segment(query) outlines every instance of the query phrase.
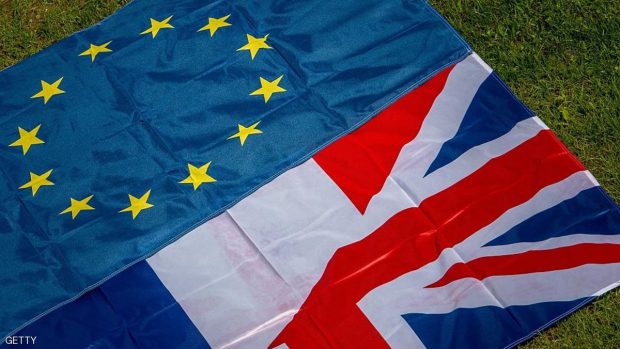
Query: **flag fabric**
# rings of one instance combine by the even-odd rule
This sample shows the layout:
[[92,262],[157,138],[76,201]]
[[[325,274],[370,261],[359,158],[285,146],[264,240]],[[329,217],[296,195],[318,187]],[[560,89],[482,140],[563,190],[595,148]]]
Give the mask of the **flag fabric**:
[[94,27],[75,34],[23,62],[0,72],[1,148],[1,194],[0,242],[5,248],[0,258],[0,333],[5,335],[101,284],[105,280],[150,255],[221,212],[288,169],[300,164],[326,145],[365,122],[394,101],[446,67],[463,59],[471,49],[425,1],[342,1],[326,3],[317,1],[264,1],[136,0]]
[[516,345],[618,284],[620,277],[620,211],[592,176],[531,111],[520,103],[485,63],[474,54],[439,73],[419,87],[405,95],[361,127],[322,150],[300,165],[284,173],[217,217],[201,225],[146,260],[139,262],[74,302],[60,308],[20,331],[19,336],[36,336],[42,348],[49,342],[64,348],[165,348],[502,348]]

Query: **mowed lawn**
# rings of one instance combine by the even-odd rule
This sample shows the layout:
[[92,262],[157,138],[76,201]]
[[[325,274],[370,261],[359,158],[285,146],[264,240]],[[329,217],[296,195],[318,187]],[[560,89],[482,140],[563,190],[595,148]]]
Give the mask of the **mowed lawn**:
[[[615,200],[620,202],[620,0],[431,0],[432,4],[451,22],[470,43],[476,52],[491,65],[524,102],[536,112],[593,173]],[[128,1],[124,0],[0,0],[0,68],[4,68],[24,59],[55,42],[106,17]],[[533,340],[523,344],[522,348],[620,348],[620,291],[616,290],[545,331]]]
[[[477,53],[492,67],[515,92],[558,136],[595,176],[616,201],[620,203],[620,0],[430,0],[433,4],[466,39]],[[616,290],[545,331],[522,348],[620,348],[620,290]]]

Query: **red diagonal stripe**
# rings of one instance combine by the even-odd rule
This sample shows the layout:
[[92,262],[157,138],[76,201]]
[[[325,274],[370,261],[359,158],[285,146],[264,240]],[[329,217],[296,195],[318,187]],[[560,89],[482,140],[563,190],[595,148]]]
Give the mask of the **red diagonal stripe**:
[[525,202],[541,189],[548,185],[555,183],[574,173],[585,169],[564,147],[551,131],[545,130],[502,156],[491,160],[480,169],[446,190],[424,201],[420,206],[427,216],[438,228],[442,228],[446,233],[437,236],[443,246],[450,247],[462,241],[474,232],[484,227],[509,209]]
[[547,250],[528,251],[521,254],[482,257],[466,263],[454,264],[441,279],[427,287],[431,288],[444,286],[454,281],[466,278],[473,278],[481,280],[494,276],[513,275],[569,269],[588,264],[601,264],[620,263],[620,244],[592,244],[586,243],[576,245]]
[[362,347],[383,348],[388,346],[381,336],[358,309],[356,303],[371,290],[408,272],[419,268],[435,260],[444,248],[453,246],[496,219],[507,210],[528,200],[541,189],[583,169],[549,131],[542,131],[536,136],[504,155],[490,161],[480,169],[453,186],[424,201],[419,208],[408,209],[397,214],[376,231],[364,239],[339,249],[328,264],[322,277],[312,290],[299,312],[272,344],[273,347],[285,342],[290,348],[310,348],[325,347],[326,343],[332,347]]

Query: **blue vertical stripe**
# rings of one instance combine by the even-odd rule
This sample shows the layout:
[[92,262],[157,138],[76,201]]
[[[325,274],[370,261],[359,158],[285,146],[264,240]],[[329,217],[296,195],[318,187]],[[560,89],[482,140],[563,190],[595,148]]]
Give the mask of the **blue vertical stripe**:
[[[89,292],[75,301],[64,306],[43,317],[15,334],[21,336],[36,336],[35,345],[23,346],[25,348],[60,348],[69,349],[87,348],[152,349],[168,348],[209,349],[209,345],[148,264],[144,260],[107,281],[98,288]],[[4,345],[7,349],[15,346]]]
[[[0,244],[6,248],[0,257],[0,283],[12,286],[0,288],[0,334],[6,334],[49,309],[70,299],[114,273],[151,254],[199,224],[223,211],[278,175],[311,157],[314,153],[371,118],[396,99],[446,67],[460,61],[470,53],[470,48],[424,0],[259,1],[135,0],[103,22],[67,38],[23,62],[0,72],[0,144],[9,145],[18,138],[18,127],[30,130],[41,124],[39,135],[46,143],[33,146],[25,157],[19,147],[0,146]],[[178,183],[188,176],[188,163],[198,167],[210,162],[209,175],[217,180],[194,190],[191,185]],[[95,210],[82,212],[75,218],[58,214],[69,206],[70,198],[79,200],[94,194],[90,204]],[[149,207],[135,217],[118,211],[129,206],[129,194],[139,198],[150,189]],[[17,189],[30,180],[30,172],[39,175],[51,170],[51,186],[42,187],[34,197],[29,189]],[[249,95],[261,87],[261,78],[272,82],[282,75],[279,87],[287,91],[273,94],[267,104],[261,95]],[[53,96],[48,102],[31,97],[41,90],[41,82],[58,82],[65,93]],[[261,133],[250,136],[243,146],[230,136],[260,120]],[[213,18],[228,16],[231,26],[220,28],[212,38],[209,32],[197,32]],[[266,46],[252,58],[248,50],[238,50],[248,43],[247,35],[266,39]],[[172,28],[161,29],[155,37],[139,34],[151,26],[151,19],[161,21],[169,17]],[[90,56],[78,56],[93,44],[109,43],[112,52],[100,53],[93,62]]]

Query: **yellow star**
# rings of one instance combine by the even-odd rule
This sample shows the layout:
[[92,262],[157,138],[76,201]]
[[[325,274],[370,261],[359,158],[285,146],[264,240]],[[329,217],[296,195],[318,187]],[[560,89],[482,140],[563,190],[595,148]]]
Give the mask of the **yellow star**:
[[168,23],[173,16],[169,16],[169,17],[165,19],[162,21],[158,21],[150,17],[151,27],[140,33],[142,35],[150,33],[152,34],[152,38],[155,38],[160,30],[162,29],[171,28],[175,28],[170,24]]
[[41,175],[38,175],[30,171],[30,181],[19,187],[19,189],[24,189],[31,188],[33,197],[35,196],[40,187],[45,186],[52,186],[55,184],[47,179],[51,174],[53,170],[51,169]]
[[252,95],[263,95],[265,103],[267,103],[273,94],[276,93],[285,92],[286,90],[278,85],[283,77],[283,75],[270,82],[262,77],[260,79],[261,88],[249,94]]
[[65,91],[61,90],[59,86],[63,79],[63,77],[58,78],[54,83],[50,84],[45,81],[41,80],[42,90],[36,94],[30,98],[43,98],[45,105],[52,97],[52,96],[65,93]]
[[197,190],[203,183],[207,183],[216,182],[216,180],[207,173],[209,167],[212,162],[209,162],[198,168],[188,163],[189,176],[183,180],[178,183],[185,184],[192,184],[194,189]]
[[70,203],[71,203],[69,207],[60,213],[61,214],[71,213],[72,219],[75,219],[78,214],[82,211],[90,210],[94,210],[94,208],[87,203],[95,196],[91,195],[81,200],[77,200],[73,198],[70,198]]
[[40,124],[30,131],[26,131],[26,130],[18,126],[19,139],[9,145],[10,146],[21,146],[24,155],[26,154],[32,145],[39,144],[44,144],[45,142],[37,137],[37,134],[41,126]]
[[236,50],[238,51],[245,50],[249,50],[251,55],[252,61],[260,49],[269,49],[273,48],[266,43],[267,37],[268,39],[269,34],[268,34],[261,38],[256,38],[249,34],[246,34],[248,42],[247,44]]
[[260,122],[261,121],[259,121],[248,127],[242,126],[244,125],[238,124],[238,126],[239,132],[233,135],[228,138],[230,141],[230,139],[239,138],[241,145],[243,146],[245,142],[249,135],[259,134],[263,133],[262,131],[256,128]]
[[209,17],[208,20],[208,24],[198,30],[198,32],[208,30],[210,31],[210,36],[213,37],[216,31],[220,28],[229,26],[233,25],[225,21],[230,17],[230,14],[220,18],[213,18]]
[[155,206],[147,202],[151,192],[150,188],[144,195],[139,198],[137,198],[128,193],[128,195],[130,202],[130,206],[119,211],[119,213],[124,212],[132,212],[132,218],[135,219],[142,210],[150,208]]
[[93,63],[96,57],[99,53],[105,53],[112,52],[112,50],[107,47],[112,41],[109,41],[109,42],[99,45],[90,44],[90,48],[82,53],[78,56],[86,56],[90,55],[91,56],[91,60]]

